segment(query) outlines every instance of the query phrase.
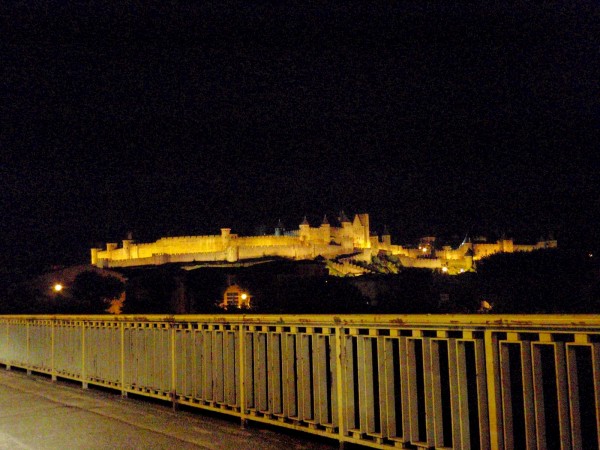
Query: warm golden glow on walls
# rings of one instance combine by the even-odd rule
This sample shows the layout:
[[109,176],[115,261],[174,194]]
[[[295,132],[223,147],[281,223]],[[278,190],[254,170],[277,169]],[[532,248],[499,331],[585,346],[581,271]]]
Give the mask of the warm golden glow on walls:
[[508,253],[558,247],[555,240],[541,241],[533,245],[515,244],[512,239],[502,239],[495,242],[463,242],[457,249],[446,245],[439,249],[435,246],[436,238],[432,236],[423,237],[417,247],[404,247],[400,245],[393,245],[387,228],[381,237],[371,236],[369,214],[357,214],[351,222],[342,212],[338,226],[332,226],[326,216],[319,226],[312,226],[305,218],[297,229],[284,232],[279,226],[272,235],[256,236],[239,236],[231,232],[231,228],[221,228],[221,235],[165,237],[149,243],[137,243],[130,239],[124,240],[120,248],[117,243],[106,243],[106,249],[91,248],[91,263],[99,267],[129,267],[170,263],[201,263],[224,262],[228,263],[270,257],[279,257],[297,260],[307,260],[321,257],[330,260],[329,271],[342,276],[357,276],[371,271],[358,266],[354,262],[370,264],[373,258],[380,253],[396,257],[401,267],[426,268],[456,275],[473,269],[475,261],[500,252]]

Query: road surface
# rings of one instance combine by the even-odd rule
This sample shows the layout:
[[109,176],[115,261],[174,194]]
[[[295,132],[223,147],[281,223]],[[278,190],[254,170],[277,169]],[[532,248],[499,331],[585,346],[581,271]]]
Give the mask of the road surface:
[[33,449],[205,449],[266,450],[331,450],[337,448],[337,441],[318,442],[310,435],[294,435],[253,427],[242,429],[237,421],[216,418],[204,415],[200,412],[173,411],[169,405],[121,397],[119,393],[105,392],[93,389],[85,390],[75,384],[53,383],[47,378],[36,376],[27,376],[24,372],[10,371],[0,368],[0,450]]

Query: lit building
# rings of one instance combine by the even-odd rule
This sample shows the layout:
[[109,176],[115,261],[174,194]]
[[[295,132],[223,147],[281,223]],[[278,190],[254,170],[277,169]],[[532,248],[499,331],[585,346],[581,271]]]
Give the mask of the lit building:
[[240,309],[249,309],[251,306],[251,297],[249,293],[238,285],[235,284],[230,286],[224,291],[222,304],[221,302],[218,306],[226,310],[235,308]]
[[352,221],[341,211],[336,226],[332,226],[326,215],[319,226],[311,226],[305,217],[296,230],[285,231],[279,222],[273,235],[239,236],[231,232],[231,228],[222,228],[220,235],[166,237],[147,243],[137,243],[130,237],[122,242],[121,248],[117,243],[107,243],[105,249],[91,248],[91,264],[103,268],[144,266],[171,263],[234,263],[271,257],[280,257],[295,260],[309,260],[318,257],[324,258],[331,273],[341,276],[356,276],[372,272],[364,266],[369,264],[374,256],[381,254],[393,255],[401,267],[428,268],[450,274],[457,274],[472,270],[473,262],[496,253],[504,252],[508,253],[558,247],[555,240],[541,241],[532,245],[515,244],[512,239],[503,238],[494,243],[464,241],[457,249],[446,245],[440,249],[435,246],[436,237],[424,237],[416,248],[392,244],[390,235],[386,228],[381,237],[371,235],[369,214],[356,214]]
[[370,232],[368,214],[357,214],[351,222],[342,212],[339,227],[331,226],[326,216],[318,227],[311,226],[305,217],[298,229],[282,233],[280,227],[277,234],[262,236],[241,236],[231,233],[231,228],[221,228],[221,235],[170,237],[165,237],[150,243],[137,243],[131,239],[123,240],[121,248],[117,243],[107,243],[105,249],[91,248],[91,263],[96,266],[105,268],[116,267],[127,267],[173,263],[210,262],[234,262],[267,257],[282,257],[297,260],[313,259],[318,256],[333,258],[343,254],[350,254],[356,252],[367,253],[373,242]]

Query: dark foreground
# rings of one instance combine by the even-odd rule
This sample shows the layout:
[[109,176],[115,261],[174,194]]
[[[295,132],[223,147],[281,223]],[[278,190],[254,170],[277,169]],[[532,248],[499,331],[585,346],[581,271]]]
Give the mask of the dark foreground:
[[0,449],[137,449],[141,448],[150,449],[261,449],[316,450],[337,448],[337,442],[325,443],[310,441],[311,437],[291,436],[264,429],[243,429],[236,423],[183,411],[173,412],[169,406],[130,399],[123,399],[117,394],[92,390],[84,390],[74,385],[52,382],[48,379],[0,369]]

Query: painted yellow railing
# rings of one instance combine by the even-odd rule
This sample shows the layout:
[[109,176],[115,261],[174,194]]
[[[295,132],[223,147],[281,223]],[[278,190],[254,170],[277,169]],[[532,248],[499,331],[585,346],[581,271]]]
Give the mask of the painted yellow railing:
[[84,388],[91,384],[118,389],[123,395],[134,393],[241,417],[242,424],[249,420],[325,435],[342,443],[350,442],[378,448],[541,448],[588,449],[600,447],[600,315],[384,315],[191,316],[0,316],[0,364],[82,382]]

